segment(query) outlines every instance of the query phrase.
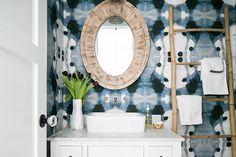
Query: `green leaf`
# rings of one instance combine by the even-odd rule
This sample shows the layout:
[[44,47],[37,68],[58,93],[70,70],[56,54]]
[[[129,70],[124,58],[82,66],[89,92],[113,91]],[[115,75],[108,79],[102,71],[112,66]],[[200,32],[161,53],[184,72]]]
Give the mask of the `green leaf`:
[[68,77],[64,77],[63,80],[65,84],[66,87],[74,99],[75,97],[74,89],[72,84],[73,84],[71,79],[70,81]]
[[88,91],[94,87],[93,83],[90,83],[87,87],[84,93],[84,97],[86,95]]
[[75,84],[75,97],[78,98],[79,98],[79,97],[81,90],[82,81],[81,80],[77,80],[77,82]]
[[76,76],[76,79],[79,80],[80,80],[78,76],[78,74],[79,73],[75,72]]
[[72,99],[73,98],[71,94],[69,93],[65,96],[65,100],[66,102]]
[[71,86],[73,91],[75,91],[75,85],[76,81],[73,77],[70,82],[71,82]]
[[72,88],[70,82],[69,78],[68,77],[64,77],[63,79],[64,83],[67,88]]
[[87,79],[83,79],[83,81],[79,95],[79,99],[83,99],[84,97],[84,93],[86,89],[87,85]]

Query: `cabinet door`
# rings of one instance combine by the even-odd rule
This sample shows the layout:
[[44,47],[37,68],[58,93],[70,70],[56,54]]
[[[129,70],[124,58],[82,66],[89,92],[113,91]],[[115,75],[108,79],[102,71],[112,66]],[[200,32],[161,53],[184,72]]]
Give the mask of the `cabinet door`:
[[144,157],[144,147],[140,146],[89,146],[88,149],[88,157]]
[[60,154],[59,152],[60,156],[58,157],[82,157],[82,146],[60,146]]
[[148,157],[173,157],[172,154],[173,152],[172,147],[167,147],[155,146],[151,146],[149,150],[150,152],[150,156]]

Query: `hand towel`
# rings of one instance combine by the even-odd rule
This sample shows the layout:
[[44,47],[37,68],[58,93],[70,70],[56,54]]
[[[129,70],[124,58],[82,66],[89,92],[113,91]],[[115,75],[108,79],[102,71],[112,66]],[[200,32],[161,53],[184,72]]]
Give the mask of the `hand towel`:
[[179,112],[180,121],[181,125],[195,125],[202,124],[202,98],[201,96],[191,95],[179,95],[181,96],[177,96],[177,105]]
[[204,95],[227,95],[228,93],[228,88],[226,74],[226,66],[225,61],[218,57],[213,57],[215,58],[205,58],[201,60],[201,76],[203,92]]
[[207,62],[208,65],[209,63],[210,72],[215,73],[222,73],[224,70],[224,60],[218,57],[214,57],[216,58],[206,58],[202,60],[206,60]]

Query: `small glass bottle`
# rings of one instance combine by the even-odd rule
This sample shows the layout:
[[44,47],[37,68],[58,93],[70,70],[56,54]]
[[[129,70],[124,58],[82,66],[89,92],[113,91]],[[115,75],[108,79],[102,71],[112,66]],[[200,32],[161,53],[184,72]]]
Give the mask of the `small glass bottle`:
[[145,119],[146,117],[145,121],[145,125],[148,129],[149,128],[152,126],[152,114],[150,109],[150,105],[149,104],[146,106],[145,115]]

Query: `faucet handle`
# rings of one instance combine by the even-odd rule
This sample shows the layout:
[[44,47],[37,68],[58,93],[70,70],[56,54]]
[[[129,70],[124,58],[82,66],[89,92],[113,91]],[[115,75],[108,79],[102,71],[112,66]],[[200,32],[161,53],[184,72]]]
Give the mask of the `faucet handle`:
[[113,97],[113,102],[116,103],[117,103],[118,99],[118,97],[116,96]]
[[125,102],[128,102],[128,97],[126,96],[124,96],[123,99]]

